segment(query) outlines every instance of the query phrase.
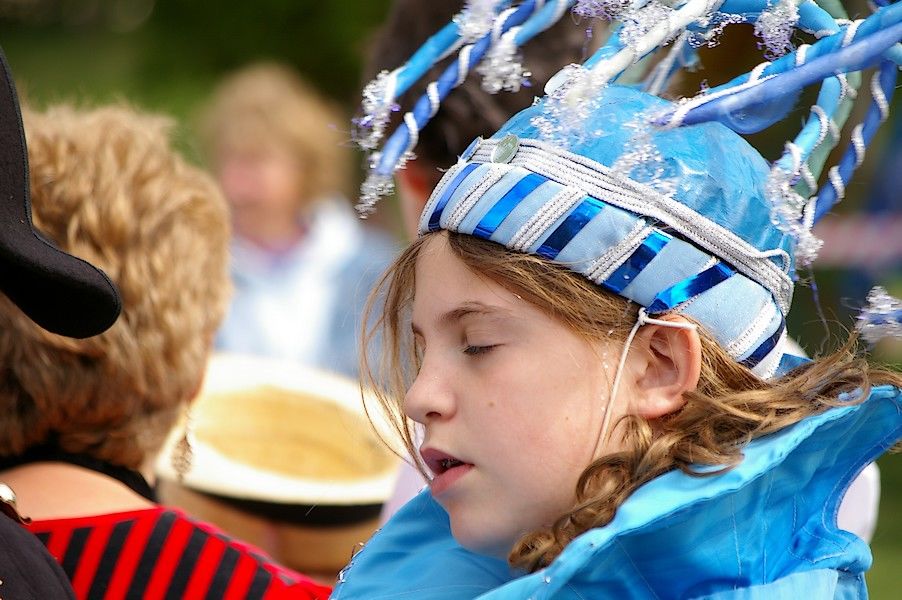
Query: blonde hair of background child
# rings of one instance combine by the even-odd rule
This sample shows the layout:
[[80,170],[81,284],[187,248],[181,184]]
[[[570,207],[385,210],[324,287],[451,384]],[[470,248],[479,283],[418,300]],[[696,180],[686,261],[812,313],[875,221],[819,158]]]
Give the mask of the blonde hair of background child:
[[298,209],[302,210],[314,200],[346,191],[351,181],[349,170],[350,151],[347,145],[350,135],[337,127],[346,119],[290,68],[276,63],[259,63],[241,69],[227,77],[217,88],[209,105],[201,118],[199,130],[205,153],[214,164],[219,149],[253,149],[281,144],[292,154],[301,172],[302,188],[299,192]]

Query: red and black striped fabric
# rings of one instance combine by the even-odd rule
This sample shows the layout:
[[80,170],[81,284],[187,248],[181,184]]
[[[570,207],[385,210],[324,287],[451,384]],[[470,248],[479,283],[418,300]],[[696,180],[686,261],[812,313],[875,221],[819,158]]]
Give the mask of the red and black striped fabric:
[[163,507],[104,515],[32,522],[28,527],[43,543],[60,564],[71,581],[77,598],[94,600],[141,599],[146,600],[167,599],[211,600],[227,599],[326,599],[330,590],[295,572],[279,566],[253,547],[230,538],[213,526],[190,518],[180,511]]

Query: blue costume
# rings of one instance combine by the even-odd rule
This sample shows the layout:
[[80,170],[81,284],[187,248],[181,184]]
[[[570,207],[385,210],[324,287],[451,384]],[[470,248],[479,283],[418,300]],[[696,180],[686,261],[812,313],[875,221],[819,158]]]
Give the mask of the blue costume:
[[356,378],[358,366],[358,341],[363,311],[368,294],[395,252],[394,244],[385,235],[361,225],[343,198],[331,198],[318,203],[310,216],[308,233],[301,242],[277,256],[239,238],[233,239],[231,269],[235,290],[230,307],[216,338],[216,350],[250,354],[294,361]]
[[[656,2],[632,2],[606,45],[581,67],[568,67],[548,85],[548,96],[514,117],[490,139],[475,141],[437,186],[421,217],[420,234],[445,230],[478,237],[555,262],[640,305],[638,329],[647,315],[684,314],[704,328],[732,357],[762,379],[775,378],[802,362],[787,354],[785,318],[792,299],[796,265],[810,263],[819,247],[810,226],[839,199],[875,128],[884,117],[902,54],[902,3],[879,7],[871,17],[853,23],[834,18],[818,4],[745,0],[706,3],[690,1],[668,8]],[[698,478],[674,470],[640,487],[618,509],[612,522],[576,537],[549,566],[531,574],[514,572],[502,561],[468,552],[453,541],[445,513],[425,491],[400,510],[343,571],[332,598],[502,599],[691,598],[722,599],[867,598],[863,575],[872,561],[866,543],[835,525],[841,496],[858,473],[902,437],[902,392],[891,385],[871,389],[866,399],[853,390],[839,397],[839,405],[743,446],[743,461],[725,473]],[[787,51],[773,19],[790,19],[789,27],[818,32],[818,41],[761,66],[726,85],[674,104],[657,96],[672,73],[692,59],[691,35],[704,35],[719,22],[749,22],[766,29],[768,49]],[[519,45],[561,15],[555,10],[571,3],[527,1],[500,13],[488,32],[465,49],[373,157],[373,170],[363,189],[363,210],[388,188],[388,180],[439,101],[480,58],[505,42]],[[802,86],[821,82],[821,93],[808,121],[780,159],[770,164],[739,134],[759,130],[785,117]],[[851,147],[818,191],[816,178],[836,137],[824,132],[844,122],[862,68],[880,65],[871,85],[873,103],[866,121],[853,129]],[[675,38],[671,50],[637,86],[616,85],[611,82],[666,40]],[[886,297],[864,322],[867,335],[899,327],[900,304]],[[381,79],[403,87],[421,52],[407,65]],[[378,124],[380,112],[369,87],[371,116]],[[384,132],[377,130],[364,140],[373,148]]]
[[613,522],[578,536],[548,568],[529,575],[512,572],[505,562],[471,553],[458,545],[451,536],[447,515],[426,490],[406,505],[361,550],[341,574],[332,596],[335,600],[364,599],[494,599],[682,598],[729,599],[867,598],[863,575],[872,562],[868,544],[836,526],[836,513],[844,490],[861,469],[902,436],[902,395],[897,388],[874,388],[868,400],[860,405],[836,408],[747,445],[741,465],[721,476],[699,479],[674,470],[642,487],[620,507]]

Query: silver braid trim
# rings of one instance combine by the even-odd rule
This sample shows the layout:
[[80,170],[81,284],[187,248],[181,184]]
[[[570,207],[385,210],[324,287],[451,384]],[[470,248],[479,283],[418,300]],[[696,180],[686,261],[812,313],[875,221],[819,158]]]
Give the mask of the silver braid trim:
[[462,84],[466,78],[469,71],[470,66],[469,64],[473,46],[468,44],[461,49],[458,59],[458,77],[454,87],[456,87]]
[[501,36],[503,28],[509,18],[518,9],[514,8],[508,8],[499,15],[492,30],[492,44],[497,43]]
[[[635,182],[596,162],[539,140],[521,139],[519,148],[509,165],[522,167],[565,185],[577,187],[589,195],[636,214],[646,216],[666,223],[681,235],[711,253],[726,260],[741,272],[771,291],[783,312],[787,312],[792,299],[793,281],[783,269],[789,269],[790,256],[780,248],[762,252],[732,232],[648,186]],[[479,143],[470,159],[476,162],[491,162],[491,154],[498,141],[490,138]],[[769,258],[776,257],[781,260],[783,270]]]
[[815,114],[818,119],[820,129],[818,137],[814,147],[821,145],[830,131],[829,124],[830,119],[822,107],[816,104],[811,107],[811,112]]
[[430,118],[435,116],[439,109],[441,101],[437,82],[432,81],[428,84],[426,90],[427,97],[430,103]]
[[791,141],[787,141],[785,145],[786,152],[792,157],[792,168],[791,172],[794,176],[799,174],[802,166],[802,154],[798,145]]
[[817,182],[811,170],[807,163],[803,163],[800,169],[800,174],[804,181],[810,191],[813,191],[817,189]]
[[779,366],[783,354],[786,347],[787,331],[784,329],[777,343],[770,353],[757,365],[751,369],[752,373],[764,380],[771,379],[775,374]]
[[551,225],[580,201],[586,195],[579,188],[565,186],[539,209],[527,222],[523,224],[510,240],[509,247],[515,251],[525,252],[544,234]]
[[[757,82],[761,77],[763,72],[771,63],[765,62],[757,65],[753,68],[749,75],[749,82]],[[735,89],[734,87],[730,89]]]
[[839,73],[835,75],[839,81],[841,86],[840,97],[840,103],[847,98],[853,100],[857,98],[857,90],[848,84],[848,78],[846,73]]
[[833,142],[839,141],[840,136],[840,132],[838,127],[836,123],[832,118],[828,118],[827,122],[829,131]]
[[[409,112],[404,115],[404,121],[408,128],[409,132],[409,139],[407,147],[407,151],[411,151],[418,143],[419,129],[415,117],[412,112]],[[402,156],[402,161],[404,160]]]
[[507,169],[496,166],[489,168],[485,176],[474,186],[467,191],[465,196],[456,204],[447,221],[447,229],[456,231],[466,216],[488,189],[497,184],[508,171]]
[[736,358],[745,354],[752,349],[754,343],[765,333],[768,326],[776,316],[778,312],[776,305],[772,302],[767,302],[745,331],[729,344],[725,348],[728,354]]
[[617,244],[609,249],[591,263],[586,276],[595,283],[599,284],[609,278],[614,271],[637,249],[655,229],[642,220],[638,220],[632,231]]
[[811,46],[808,44],[802,44],[796,49],[795,62],[795,66],[798,67],[802,65],[806,62],[807,55],[807,51]]
[[849,24],[846,30],[845,30],[841,44],[842,47],[846,47],[853,41],[856,35],[857,31],[859,27],[863,22],[863,20],[855,20]]

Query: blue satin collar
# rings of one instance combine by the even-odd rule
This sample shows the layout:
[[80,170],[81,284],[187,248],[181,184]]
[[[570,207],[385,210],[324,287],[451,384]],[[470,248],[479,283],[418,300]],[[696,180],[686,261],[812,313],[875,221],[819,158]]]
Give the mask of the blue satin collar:
[[528,575],[512,573],[505,563],[469,552],[453,542],[446,515],[426,491],[414,498],[375,536],[344,571],[332,597],[339,600],[385,598],[519,600],[530,598],[797,598],[796,591],[820,586],[838,597],[867,597],[862,575],[872,562],[869,549],[861,539],[836,527],[836,514],[844,491],[860,470],[902,437],[902,391],[886,386],[873,389],[865,403],[833,409],[747,445],[742,464],[725,474],[704,479],[673,471],[640,488],[620,509],[610,525],[590,531],[575,539],[547,569]]

